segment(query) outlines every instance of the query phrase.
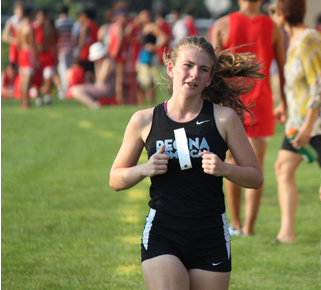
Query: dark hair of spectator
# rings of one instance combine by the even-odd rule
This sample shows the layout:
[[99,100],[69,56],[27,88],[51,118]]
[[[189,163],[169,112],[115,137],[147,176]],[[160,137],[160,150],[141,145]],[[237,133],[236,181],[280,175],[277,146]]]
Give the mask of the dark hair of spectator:
[[317,17],[316,23],[319,24],[321,24],[321,15],[320,13]]
[[186,14],[194,17],[195,15],[196,8],[194,4],[190,3],[191,4],[187,4],[184,10],[185,15]]
[[168,10],[164,7],[163,7],[157,12],[156,16],[158,17],[165,18],[166,14],[167,16]]
[[285,21],[289,23],[291,25],[297,25],[303,23],[304,15],[305,17],[306,7],[306,0],[278,0],[277,3],[277,9],[283,12],[283,13],[285,17]]
[[31,5],[26,3],[24,3],[23,8],[23,16],[26,17],[31,17],[33,14],[33,9]]
[[59,13],[62,14],[68,14],[69,12],[69,7],[66,5],[64,5],[62,4],[59,9]]
[[104,14],[104,23],[111,23],[113,22],[113,18],[114,14],[112,9],[107,9]]
[[18,69],[17,64],[15,63],[9,63],[11,62],[7,63],[6,67],[8,67],[6,68],[10,67],[14,70],[17,71]]
[[82,10],[80,14],[82,14],[82,13],[86,15],[89,19],[94,20],[96,16],[96,11],[94,7],[85,6]]

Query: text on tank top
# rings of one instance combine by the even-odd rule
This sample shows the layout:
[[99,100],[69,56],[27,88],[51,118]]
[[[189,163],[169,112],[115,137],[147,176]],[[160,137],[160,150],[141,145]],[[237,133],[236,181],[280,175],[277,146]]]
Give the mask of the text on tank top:
[[[165,144],[165,154],[169,155],[168,169],[166,173],[161,175],[157,175],[151,178],[151,182],[150,193],[151,199],[149,203],[150,207],[163,212],[182,217],[204,217],[211,216],[225,212],[225,208],[224,197],[222,187],[222,177],[217,177],[204,173],[202,166],[202,159],[199,155],[200,152],[207,151],[215,153],[220,159],[224,161],[227,147],[216,126],[213,110],[213,104],[205,100],[202,109],[198,116],[194,119],[185,123],[179,123],[170,119],[165,112],[163,103],[154,108],[152,128],[146,141],[146,147],[149,158],[158,151],[162,144]],[[192,169],[182,170],[179,163],[174,130],[184,127],[186,134],[189,153],[192,165]]]

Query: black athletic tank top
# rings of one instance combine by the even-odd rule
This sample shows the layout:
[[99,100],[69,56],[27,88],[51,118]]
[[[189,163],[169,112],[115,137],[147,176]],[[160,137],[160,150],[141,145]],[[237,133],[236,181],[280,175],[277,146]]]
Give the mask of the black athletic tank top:
[[[199,153],[206,150],[215,153],[224,162],[227,149],[227,145],[221,136],[216,126],[213,110],[213,104],[204,100],[202,110],[195,119],[185,123],[179,123],[172,120],[168,117],[164,109],[164,104],[157,105],[154,110],[152,126],[145,145],[148,153],[148,159],[165,143],[165,153],[169,156],[168,171],[164,174],[151,177],[150,198],[149,206],[153,209],[183,218],[202,218],[216,215],[220,215],[225,212],[225,207],[224,196],[222,188],[222,177],[217,177],[204,173],[202,166],[202,159],[199,155]],[[174,129],[185,128],[188,143],[188,147],[191,159],[192,168],[185,170],[181,170],[177,153]]]

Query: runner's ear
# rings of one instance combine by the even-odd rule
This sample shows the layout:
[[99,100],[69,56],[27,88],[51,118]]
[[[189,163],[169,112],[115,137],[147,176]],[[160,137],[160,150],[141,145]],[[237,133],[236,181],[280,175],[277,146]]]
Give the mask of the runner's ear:
[[173,79],[173,70],[174,66],[172,61],[169,61],[167,67],[167,73],[171,79],[172,77]]

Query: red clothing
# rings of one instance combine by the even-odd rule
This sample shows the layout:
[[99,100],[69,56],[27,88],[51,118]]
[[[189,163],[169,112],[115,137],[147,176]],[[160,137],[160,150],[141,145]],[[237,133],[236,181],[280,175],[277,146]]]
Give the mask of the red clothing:
[[72,66],[70,69],[70,77],[68,81],[69,81],[69,87],[67,93],[67,98],[70,99],[72,98],[71,91],[70,93],[70,88],[75,85],[82,84],[84,83],[84,68],[80,66]]
[[133,28],[132,29],[131,33],[128,37],[128,57],[127,61],[133,63],[131,64],[136,64],[137,59],[140,51],[141,49],[141,45],[140,41],[141,37],[142,29],[135,21],[133,21],[128,24],[129,25]]
[[[38,54],[38,60],[40,64],[42,70],[46,67],[50,67],[55,66],[55,58],[53,50],[50,48],[49,47],[47,51],[44,51]],[[44,35],[43,28],[40,26],[39,26],[38,22],[34,22],[32,25],[34,30],[35,36],[35,40],[38,45],[43,46],[44,44]]]
[[[9,49],[9,59],[10,63],[12,63],[16,64],[18,61],[18,52],[19,54],[18,46],[15,44],[10,44]],[[11,31],[12,37],[16,38],[16,30],[19,24],[20,20],[14,15],[9,19],[11,22],[12,27]]]
[[195,23],[192,17],[188,16],[187,16],[185,17],[184,18],[184,22],[186,29],[187,27],[188,32],[188,36],[198,36],[198,31],[196,27]]
[[36,69],[36,59],[31,49],[22,49],[19,51],[18,60],[18,64],[19,68],[24,69],[28,69],[32,70],[32,71]]
[[85,24],[89,29],[89,34],[87,37],[86,42],[80,53],[79,60],[85,62],[89,62],[88,56],[89,54],[89,48],[93,43],[97,42],[97,33],[99,28],[99,24],[98,24],[92,20],[89,19]]
[[112,24],[109,30],[110,48],[110,49],[109,53],[112,58],[114,58],[116,63],[122,63],[126,61],[127,55],[127,45],[125,39],[124,37],[123,39],[119,50],[117,54],[117,47],[119,46],[119,42],[120,42],[119,38],[117,35],[117,30],[122,29],[123,29],[120,25],[120,24],[116,22],[117,23]]
[[156,24],[166,35],[168,39],[165,45],[157,50],[157,54],[160,64],[164,65],[163,58],[164,51],[166,54],[170,52],[170,43],[173,37],[172,34],[172,29],[170,25],[165,21],[158,21]]
[[7,71],[2,72],[4,73],[4,79],[3,88],[13,88],[13,86],[15,78],[13,79],[10,78],[7,72]]
[[209,27],[208,31],[207,35],[208,33],[208,40],[211,44],[212,42],[212,35],[214,27],[214,23]]
[[[14,83],[16,79],[16,75],[14,78],[10,78],[7,71],[5,70],[6,71],[2,72],[4,75],[4,80],[2,85],[2,89],[14,90]],[[8,95],[3,94],[2,95],[3,91],[1,91],[1,98],[8,98]]]
[[18,53],[19,53],[17,45],[13,44],[10,44],[9,51],[9,62],[15,64],[18,62]]
[[[228,15],[230,22],[230,28],[227,42],[223,49],[226,49],[236,47],[245,44],[250,44],[248,45],[231,51],[235,53],[250,52],[256,55],[261,60],[263,60],[263,67],[261,71],[266,77],[262,80],[254,83],[254,86],[250,92],[242,97],[243,102],[247,105],[255,105],[255,107],[249,110],[253,113],[255,120],[255,124],[265,122],[269,122],[274,119],[273,112],[273,101],[270,83],[270,74],[269,76],[271,62],[274,58],[273,37],[273,29],[274,25],[272,20],[268,16],[263,15],[251,18],[245,16],[238,12]],[[249,125],[252,121],[250,114],[245,114],[245,124]],[[248,136],[255,138],[266,136],[273,135],[273,132],[262,132],[261,136]],[[257,134],[261,134],[258,131]]]

